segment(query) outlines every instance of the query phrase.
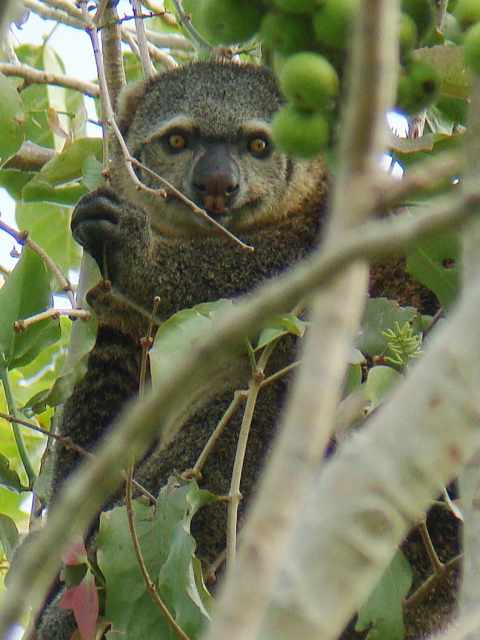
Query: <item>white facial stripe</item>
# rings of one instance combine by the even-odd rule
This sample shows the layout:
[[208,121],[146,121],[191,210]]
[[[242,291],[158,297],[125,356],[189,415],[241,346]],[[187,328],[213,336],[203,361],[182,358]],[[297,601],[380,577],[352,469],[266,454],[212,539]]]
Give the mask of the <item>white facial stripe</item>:
[[145,139],[144,144],[147,144],[162,137],[168,131],[172,129],[177,128],[184,129],[188,131],[192,131],[195,127],[195,123],[193,119],[183,115],[179,115],[167,120],[161,122],[159,126]]
[[269,123],[263,120],[257,119],[253,119],[248,121],[247,121],[241,125],[241,131],[243,135],[260,134],[262,133],[268,137],[271,137],[271,127]]

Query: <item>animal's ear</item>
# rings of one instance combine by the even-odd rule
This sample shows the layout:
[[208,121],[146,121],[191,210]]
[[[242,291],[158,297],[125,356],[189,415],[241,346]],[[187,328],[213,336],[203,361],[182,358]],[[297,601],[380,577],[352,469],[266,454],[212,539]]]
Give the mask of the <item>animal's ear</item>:
[[126,86],[120,93],[118,97],[116,112],[117,123],[123,135],[128,130],[143,96],[144,96],[151,81],[152,80],[142,80]]

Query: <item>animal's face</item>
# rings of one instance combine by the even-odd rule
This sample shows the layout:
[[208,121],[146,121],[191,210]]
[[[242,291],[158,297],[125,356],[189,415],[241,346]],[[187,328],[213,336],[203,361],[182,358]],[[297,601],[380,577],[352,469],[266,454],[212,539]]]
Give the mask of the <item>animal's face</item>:
[[[270,73],[259,68],[229,64],[198,63],[163,75],[148,87],[128,126],[127,144],[135,157],[174,186],[223,225],[231,229],[245,229],[251,223],[269,215],[285,194],[292,172],[291,161],[271,144],[271,119],[281,103],[281,97]],[[193,213],[189,206],[172,196],[165,201],[142,194],[143,204],[150,212],[153,225],[210,230],[211,225]],[[139,174],[145,184],[154,188],[163,187],[154,176],[140,169]]]

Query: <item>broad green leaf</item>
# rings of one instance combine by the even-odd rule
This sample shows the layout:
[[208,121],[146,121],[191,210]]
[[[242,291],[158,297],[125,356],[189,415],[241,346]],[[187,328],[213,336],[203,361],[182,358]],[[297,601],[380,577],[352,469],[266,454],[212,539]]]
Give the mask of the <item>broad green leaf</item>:
[[[194,481],[180,486],[169,483],[161,492],[155,509],[134,501],[134,510],[136,527],[145,563],[162,599],[177,622],[190,638],[197,638],[208,619],[211,605],[211,597],[204,585],[194,553],[196,544],[190,533],[191,520],[200,507],[217,499],[212,494],[199,489]],[[175,640],[176,636],[147,592],[133,549],[125,508],[121,507],[102,514],[99,534],[97,538],[99,566],[106,580],[106,616],[112,623],[114,632],[107,636],[112,640],[119,632],[130,640],[143,640],[147,638],[161,638],[165,640]]]
[[[49,102],[46,85],[33,84],[22,90],[21,94],[27,118],[26,125],[26,139],[42,146],[53,148],[53,135],[49,127],[47,113]],[[44,70],[43,59],[43,46],[27,45],[19,46],[16,50],[17,55],[22,63],[32,66],[40,70]]]
[[160,326],[156,334],[154,344],[150,352],[150,360],[152,375],[153,386],[159,385],[162,380],[168,377],[171,370],[182,356],[188,353],[193,345],[207,336],[216,331],[218,317],[234,303],[230,300],[224,299],[213,302],[201,304],[181,311],[175,314]]
[[102,158],[102,141],[98,138],[81,138],[65,146],[61,153],[57,154],[50,161],[45,164],[32,181],[32,183],[39,182],[44,182],[53,186],[61,185],[82,178],[84,162],[91,156],[96,157],[99,162]]
[[88,190],[82,181],[85,163],[89,159],[101,159],[102,153],[102,147],[101,140],[97,138],[84,138],[67,145],[62,152],[58,154],[43,167],[22,190],[22,197],[25,202],[41,202],[46,201],[61,204],[68,206],[75,205],[78,201]]
[[25,246],[21,257],[5,284],[0,290],[0,309],[2,310],[0,320],[0,366],[11,368],[25,365],[36,357],[41,350],[60,338],[60,330],[58,320],[46,319],[31,326],[26,330],[19,333],[14,330],[13,325],[16,320],[24,319],[47,309],[51,305],[50,275],[40,257]]
[[405,630],[403,618],[403,601],[409,590],[412,583],[412,568],[403,554],[399,549],[395,555],[386,571],[366,602],[360,610],[355,628],[356,632],[369,630],[365,640],[402,640],[405,636]]
[[[57,114],[59,123],[62,129],[68,134],[70,131],[70,124],[68,116],[66,115],[67,109],[66,89],[52,84],[47,84],[47,91],[49,108],[54,110]],[[43,55],[43,66],[46,72],[58,74],[65,74],[65,68],[60,58],[52,48],[47,45],[42,47]],[[65,142],[65,137],[57,135],[54,131],[54,145],[56,150],[61,150]]]
[[[71,211],[59,206],[42,203],[18,203],[15,212],[17,225],[20,229],[28,231],[30,237],[39,244],[67,276],[69,270],[79,268],[81,252],[79,245],[74,242],[70,229]],[[51,274],[52,287],[58,287],[58,283]]]
[[293,314],[284,314],[273,319],[261,332],[256,346],[255,351],[259,350],[275,340],[285,335],[290,334],[300,337],[303,337],[307,324]]
[[26,117],[22,100],[13,81],[0,74],[0,93],[1,97],[0,110],[0,165],[17,152],[25,138],[25,131]]
[[369,370],[368,376],[364,386],[366,399],[370,400],[372,408],[373,408],[379,405],[385,397],[402,378],[402,375],[397,371],[391,367],[387,366],[375,366]]
[[459,266],[460,252],[458,235],[454,232],[444,232],[419,243],[407,256],[406,269],[410,275],[434,293],[443,307],[449,307],[456,299],[459,289],[460,270]]
[[360,385],[362,381],[362,369],[360,364],[352,364],[348,366],[345,379],[343,396],[349,395],[352,391]]
[[23,491],[23,488],[20,479],[18,475],[11,467],[10,461],[7,457],[0,453],[0,485],[15,492],[19,492]]
[[9,194],[13,199],[18,200],[22,199],[22,192],[23,188],[36,174],[32,172],[9,169],[2,169],[0,172],[0,186],[6,189]]
[[82,167],[83,173],[83,179],[82,181],[86,188],[90,191],[98,188],[104,184],[105,180],[102,174],[103,167],[101,161],[100,163],[94,155],[89,155],[85,160]]
[[383,298],[376,298],[368,300],[360,331],[356,341],[356,346],[362,353],[367,354],[371,357],[381,355],[383,355],[387,347],[388,341],[381,333],[388,329],[394,329],[396,320],[402,326],[408,321],[414,321],[416,326],[421,321],[421,317],[416,309],[412,307],[401,307],[397,302]]
[[3,548],[6,557],[10,562],[13,555],[13,552],[18,543],[19,533],[14,520],[3,512],[0,516],[0,542]]

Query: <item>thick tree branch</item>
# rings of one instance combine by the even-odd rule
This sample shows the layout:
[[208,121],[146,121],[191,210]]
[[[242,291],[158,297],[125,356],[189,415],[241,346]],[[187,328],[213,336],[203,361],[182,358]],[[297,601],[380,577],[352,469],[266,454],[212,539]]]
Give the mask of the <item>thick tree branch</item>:
[[288,551],[284,557],[287,567],[274,597],[268,620],[262,631],[261,638],[337,638],[346,622],[359,607],[380,578],[397,547],[422,512],[451,480],[480,445],[479,414],[478,402],[480,339],[476,320],[480,303],[480,286],[477,282],[442,329],[433,336],[429,349],[390,399],[371,419],[370,424],[344,445],[338,455],[329,462],[312,487]]
[[[209,366],[215,367],[219,349],[225,349],[234,342],[241,342],[244,335],[256,330],[272,315],[292,307],[316,287],[320,286],[349,263],[359,257],[379,258],[399,251],[406,246],[414,243],[415,238],[423,238],[465,220],[480,204],[480,192],[475,199],[470,195],[467,201],[470,211],[462,213],[453,201],[445,202],[442,210],[414,219],[409,218],[372,222],[360,233],[352,231],[339,246],[319,252],[283,277],[266,285],[248,300],[238,304],[235,309],[225,315],[215,334],[191,350],[187,359],[178,363],[168,382],[154,393],[149,394],[144,402],[136,404],[120,417],[110,439],[99,450],[94,461],[82,467],[66,484],[58,499],[57,509],[52,512],[44,529],[40,532],[11,576],[8,590],[4,596],[0,610],[0,635],[4,635],[9,627],[22,612],[27,602],[39,604],[43,594],[58,569],[63,549],[68,547],[70,537],[83,530],[109,494],[120,483],[123,467],[133,453],[143,451],[151,440],[158,435],[158,426],[162,424],[164,438],[172,437],[169,419],[185,398],[190,380],[201,371],[206,372]],[[458,438],[463,439],[463,432],[458,432]],[[456,432],[451,435],[456,440]],[[473,306],[479,303],[474,299]]]
[[[274,584],[276,575],[284,560],[286,546],[317,468],[333,430],[349,350],[360,321],[367,292],[368,269],[365,262],[351,265],[314,299],[311,324],[303,349],[303,364],[294,382],[292,395],[255,504],[244,529],[236,567],[229,573],[216,615],[207,634],[208,640],[249,640],[255,638]],[[393,103],[396,80],[397,58],[397,32],[399,3],[391,0],[368,0],[361,4],[355,28],[349,68],[350,88],[342,129],[344,133],[340,147],[340,168],[334,191],[332,217],[327,231],[326,248],[338,246],[346,230],[363,222],[371,210],[379,158],[387,143],[386,113]]]

